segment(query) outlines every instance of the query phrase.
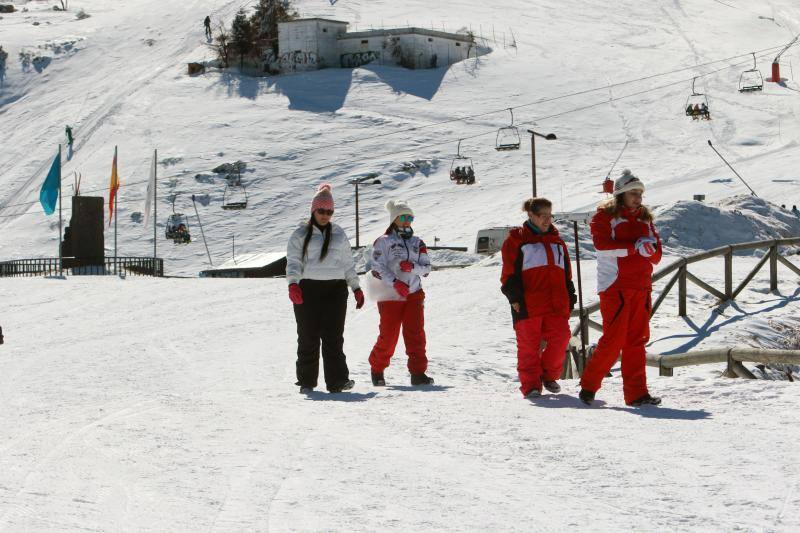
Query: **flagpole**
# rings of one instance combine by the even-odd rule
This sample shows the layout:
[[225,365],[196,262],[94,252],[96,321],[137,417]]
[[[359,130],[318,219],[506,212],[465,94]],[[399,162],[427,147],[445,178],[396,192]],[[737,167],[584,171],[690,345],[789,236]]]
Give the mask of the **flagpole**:
[[154,172],[153,191],[154,212],[153,219],[154,241],[153,245],[154,271],[154,278],[157,273],[157,149],[154,149],[153,172]]
[[58,195],[59,209],[59,219],[58,230],[59,234],[57,239],[58,245],[59,269],[59,275],[63,277],[63,265],[62,246],[61,242],[62,236],[62,222],[61,177],[61,155],[62,145],[59,143],[59,152],[58,157],[59,161],[58,170],[58,181],[59,191]]
[[119,186],[119,177],[117,154],[117,146],[115,146],[115,153],[114,160],[117,165],[117,181],[115,189],[114,200],[114,267],[114,273],[117,274],[118,253],[117,250],[117,216],[118,212],[117,205],[117,201]]

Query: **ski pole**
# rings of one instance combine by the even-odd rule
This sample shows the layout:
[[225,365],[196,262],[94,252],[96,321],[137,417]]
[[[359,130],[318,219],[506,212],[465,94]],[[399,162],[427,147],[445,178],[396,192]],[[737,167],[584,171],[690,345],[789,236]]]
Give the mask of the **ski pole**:
[[586,345],[587,341],[586,336],[586,329],[584,326],[584,311],[582,289],[582,283],[578,231],[578,221],[574,219],[573,223],[575,244],[575,254],[577,270],[578,284],[579,321],[580,327],[581,349],[581,359],[579,369],[579,373],[581,376],[586,364]]
[[713,145],[711,141],[707,140],[708,144],[712,149],[733,172],[745,185],[751,192],[752,195],[759,197],[756,193],[742,177],[730,164],[719,152]]

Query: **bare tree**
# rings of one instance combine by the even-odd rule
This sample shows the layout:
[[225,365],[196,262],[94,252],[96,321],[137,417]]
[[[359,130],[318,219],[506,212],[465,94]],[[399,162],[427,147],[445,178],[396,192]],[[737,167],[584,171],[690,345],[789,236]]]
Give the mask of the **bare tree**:
[[230,61],[230,57],[231,39],[230,35],[222,22],[218,22],[217,31],[214,37],[214,42],[208,45],[211,48],[216,52],[221,68],[228,68]]

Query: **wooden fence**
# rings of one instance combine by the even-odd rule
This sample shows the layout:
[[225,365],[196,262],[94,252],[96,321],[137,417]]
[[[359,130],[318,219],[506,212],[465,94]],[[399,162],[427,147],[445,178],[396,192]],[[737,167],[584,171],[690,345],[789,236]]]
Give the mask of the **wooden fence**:
[[[651,280],[655,283],[665,278],[669,279],[652,305],[650,317],[654,315],[675,286],[678,285],[678,315],[684,318],[687,314],[688,281],[718,299],[718,304],[734,300],[755,277],[764,266],[769,262],[770,291],[777,291],[779,279],[778,265],[782,264],[794,274],[800,277],[800,268],[791,262],[780,253],[780,247],[800,245],[800,237],[757,241],[723,246],[679,259],[654,273]],[[752,351],[734,349],[730,355],[731,350],[714,350],[681,354],[686,359],[679,359],[675,356],[650,356],[649,361],[660,361],[655,366],[662,368],[662,375],[672,375],[672,368],[686,365],[678,363],[683,360],[702,361],[698,363],[690,362],[684,364],[719,363],[729,361],[730,357],[747,353],[752,358]],[[724,287],[720,291],[688,270],[690,265],[717,257],[724,257]],[[746,277],[734,288],[733,266],[734,252],[766,248],[766,252]],[[588,339],[589,328],[602,332],[602,325],[589,317],[600,310],[600,302],[598,301],[584,307],[582,315],[577,308],[571,315],[579,318],[578,324],[572,331],[572,337],[580,336],[584,339]],[[563,377],[572,377],[576,374],[581,376],[585,362],[585,355],[580,352],[573,342],[569,350],[572,357],[568,357],[563,373]],[[786,364],[798,364],[797,360],[792,357],[787,357]],[[766,358],[770,352],[763,350],[755,350]],[[778,361],[759,360],[751,362],[779,362]],[[739,359],[737,367],[744,368]],[[777,351],[783,353],[788,351]]]

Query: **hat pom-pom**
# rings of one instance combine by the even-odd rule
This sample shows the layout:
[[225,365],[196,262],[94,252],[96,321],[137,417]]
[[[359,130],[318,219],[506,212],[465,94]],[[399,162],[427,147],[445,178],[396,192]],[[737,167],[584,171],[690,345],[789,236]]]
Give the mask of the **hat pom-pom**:
[[332,188],[331,184],[328,183],[324,183],[318,186],[317,193],[319,193],[326,190],[330,193]]
[[385,207],[388,211],[390,211],[394,208],[395,204],[396,203],[392,200],[390,200],[386,202]]

